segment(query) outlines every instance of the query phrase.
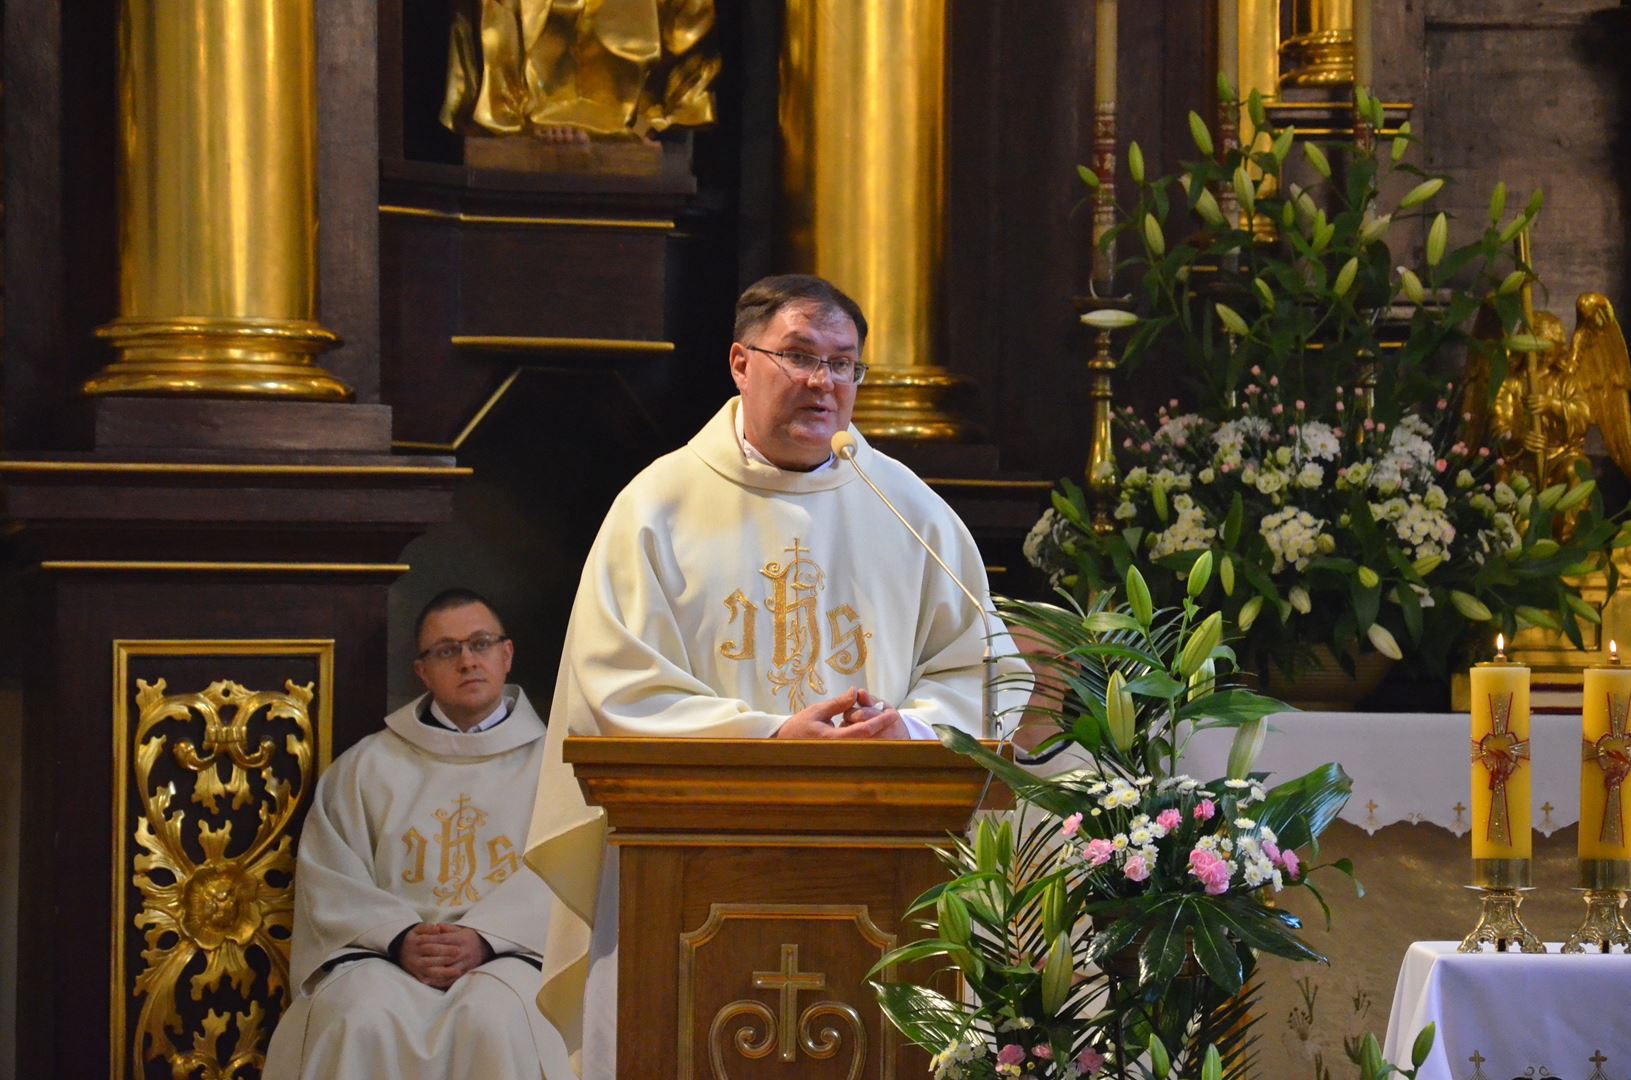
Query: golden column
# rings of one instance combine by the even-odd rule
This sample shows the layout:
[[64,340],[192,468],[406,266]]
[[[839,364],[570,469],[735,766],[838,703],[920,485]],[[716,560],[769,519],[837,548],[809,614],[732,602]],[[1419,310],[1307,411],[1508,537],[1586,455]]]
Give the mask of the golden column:
[[83,387],[86,394],[137,393],[345,400],[352,391],[314,364],[313,355],[338,343],[316,320],[317,264],[314,0],[124,0],[120,23],[119,112],[120,314],[99,331],[119,357]]
[[780,121],[784,145],[783,175],[792,254],[800,267],[828,278],[859,301],[871,325],[865,358],[873,366],[858,396],[854,420],[867,435],[922,440],[953,440],[971,437],[974,431],[947,407],[971,384],[934,364],[936,299],[942,245],[945,0],[787,0],[781,71]]
[[1285,85],[1295,87],[1349,87],[1354,80],[1355,41],[1354,30],[1355,0],[1293,0],[1293,33],[1282,46],[1290,68],[1284,78]]

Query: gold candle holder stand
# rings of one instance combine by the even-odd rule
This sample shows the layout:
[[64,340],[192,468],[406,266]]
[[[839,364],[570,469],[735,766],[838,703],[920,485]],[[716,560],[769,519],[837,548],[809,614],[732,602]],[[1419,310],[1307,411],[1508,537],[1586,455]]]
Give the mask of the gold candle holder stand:
[[1479,921],[1457,948],[1460,953],[1482,952],[1485,944],[1493,945],[1497,952],[1520,951],[1524,953],[1545,953],[1545,944],[1525,926],[1518,914],[1523,892],[1530,891],[1530,859],[1474,859],[1473,864],[1473,884],[1468,887],[1481,892],[1481,907]]
[[1623,910],[1631,890],[1631,862],[1620,860],[1580,860],[1581,886],[1587,909],[1586,917],[1580,927],[1569,936],[1562,949],[1563,953],[1582,954],[1590,952],[1610,953],[1616,944],[1631,953],[1631,924],[1627,923]]

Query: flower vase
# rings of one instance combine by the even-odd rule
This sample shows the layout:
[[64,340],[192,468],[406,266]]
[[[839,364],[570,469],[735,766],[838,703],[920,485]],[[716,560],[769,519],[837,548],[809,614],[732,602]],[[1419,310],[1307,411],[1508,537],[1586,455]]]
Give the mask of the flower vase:
[[1305,711],[1343,712],[1355,710],[1360,702],[1375,690],[1394,663],[1393,659],[1373,651],[1360,653],[1354,657],[1354,673],[1349,675],[1336,655],[1327,645],[1314,646],[1312,661],[1290,676],[1271,661],[1267,666],[1265,674],[1259,676],[1263,693]]

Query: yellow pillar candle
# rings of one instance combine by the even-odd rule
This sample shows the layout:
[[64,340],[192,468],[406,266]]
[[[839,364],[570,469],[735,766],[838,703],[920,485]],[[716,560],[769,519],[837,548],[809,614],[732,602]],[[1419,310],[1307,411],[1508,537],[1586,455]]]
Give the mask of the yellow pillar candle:
[[1631,702],[1631,669],[1620,665],[1615,642],[1610,643],[1610,665],[1590,667],[1584,674],[1580,813],[1578,851],[1580,860],[1631,860],[1624,815],[1622,785],[1631,769],[1631,744],[1627,733]]
[[1374,93],[1374,51],[1371,0],[1353,0],[1352,26],[1354,57],[1354,83],[1356,87],[1363,87]]
[[1116,100],[1117,72],[1117,0],[1097,0],[1095,11],[1095,104],[1100,107],[1114,104]]
[[1237,0],[1218,0],[1217,59],[1218,69],[1238,92],[1241,86],[1239,67],[1239,18]]
[[1471,720],[1471,768],[1472,854],[1474,860],[1530,860],[1532,845],[1530,745],[1530,668],[1507,661],[1498,637],[1496,661],[1476,665],[1470,673],[1472,703]]

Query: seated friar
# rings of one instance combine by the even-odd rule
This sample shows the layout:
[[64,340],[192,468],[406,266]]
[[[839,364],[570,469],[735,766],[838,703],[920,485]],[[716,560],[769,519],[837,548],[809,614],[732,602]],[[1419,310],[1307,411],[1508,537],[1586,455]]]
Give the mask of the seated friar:
[[417,619],[415,671],[429,692],[385,718],[385,726],[337,758],[320,779],[299,843],[290,976],[293,1000],[271,1040],[264,1075],[270,1080],[389,1076],[401,1080],[462,1078],[556,1080],[573,1076],[561,1038],[534,1006],[553,893],[519,862],[533,805],[547,729],[519,688],[505,683],[515,651],[493,607],[477,594],[463,589],[442,592]]

